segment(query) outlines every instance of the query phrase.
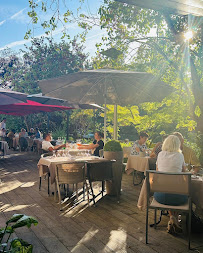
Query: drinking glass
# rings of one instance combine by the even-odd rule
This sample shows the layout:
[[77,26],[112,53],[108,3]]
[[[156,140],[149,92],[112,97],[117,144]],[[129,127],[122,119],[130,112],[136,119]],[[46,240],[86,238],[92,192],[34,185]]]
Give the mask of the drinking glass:
[[56,156],[56,152],[57,151],[53,150],[53,155],[54,159]]

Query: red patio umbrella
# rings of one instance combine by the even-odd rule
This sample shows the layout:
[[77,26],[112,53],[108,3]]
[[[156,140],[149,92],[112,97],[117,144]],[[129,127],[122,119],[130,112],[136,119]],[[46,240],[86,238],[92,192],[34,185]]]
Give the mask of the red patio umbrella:
[[25,115],[43,112],[45,112],[61,111],[65,110],[76,109],[73,107],[62,106],[52,105],[47,105],[32,101],[28,100],[27,99],[27,103],[19,103],[7,105],[1,105],[0,108],[0,114],[12,115],[19,116],[25,116]]

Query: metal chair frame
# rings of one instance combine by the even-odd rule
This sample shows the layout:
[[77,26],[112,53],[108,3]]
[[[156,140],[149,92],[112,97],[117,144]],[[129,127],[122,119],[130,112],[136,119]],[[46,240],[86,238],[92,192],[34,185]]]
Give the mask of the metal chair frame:
[[[192,211],[191,192],[191,173],[168,173],[156,171],[148,170],[146,172],[147,193],[147,200],[146,219],[146,244],[148,244],[148,215],[149,209],[154,209],[154,227],[156,230],[156,224],[157,224],[156,220],[156,216],[157,210],[170,210],[179,211],[182,213],[187,213],[189,214],[188,231],[188,249],[191,249],[190,245],[191,235],[191,215]],[[188,210],[184,210],[177,206],[175,208],[171,208],[171,206],[169,206],[162,204],[159,203],[159,207],[153,206],[152,207],[149,203],[150,194],[153,192],[150,190],[149,175],[150,174],[161,174],[167,177],[168,176],[174,175],[178,177],[179,176],[183,176],[183,175],[188,177],[188,194],[186,194],[188,197],[188,203],[187,203],[189,207]],[[173,191],[170,193],[174,193]],[[166,192],[169,193],[171,192]]]
[[[98,161],[99,162],[86,162],[87,176],[88,181],[89,181],[90,188],[92,195],[92,200],[95,207],[96,203],[95,200],[98,195],[102,194],[102,197],[105,189],[105,181],[112,180],[113,180],[112,163],[116,161],[114,160],[110,160],[112,161],[102,161],[102,163]],[[95,195],[93,190],[92,183],[97,181],[101,181],[102,183],[102,190],[96,195]],[[111,170],[107,169],[107,174],[109,174],[105,177],[104,175],[100,174],[103,168],[108,168],[104,166],[110,166],[111,168]],[[119,194],[117,191],[117,198],[119,202]]]

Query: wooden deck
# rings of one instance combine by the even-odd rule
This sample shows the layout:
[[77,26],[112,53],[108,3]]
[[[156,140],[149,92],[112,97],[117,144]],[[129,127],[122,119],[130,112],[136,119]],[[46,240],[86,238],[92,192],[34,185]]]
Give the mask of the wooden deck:
[[[60,213],[58,204],[54,202],[54,198],[47,195],[47,182],[42,180],[42,190],[38,191],[38,174],[37,163],[40,157],[32,153],[19,153],[15,152],[9,157],[0,160],[0,177],[3,181],[0,185],[0,227],[4,226],[6,220],[11,217],[14,213],[21,213],[34,216],[38,220],[39,224],[31,229],[25,228],[16,230],[16,235],[33,244],[35,253],[50,252],[56,253],[75,252],[87,253],[90,252],[117,252],[122,253],[126,252],[151,253],[160,252],[158,253],[168,252],[175,253],[188,252],[187,247],[187,239],[181,236],[177,237],[171,235],[166,232],[166,227],[168,218],[164,216],[164,219],[157,229],[149,228],[149,244],[145,245],[145,212],[139,211],[136,205],[139,194],[140,186],[132,186],[132,176],[123,175],[122,188],[123,189],[120,204],[117,204],[116,200],[107,196],[97,198],[97,207],[90,206],[88,207],[85,201],[73,208],[69,206]],[[192,247],[198,247],[199,252],[203,252],[203,235],[193,235],[192,240]],[[150,213],[150,222],[152,222],[153,213]],[[97,184],[93,187],[98,188]]]

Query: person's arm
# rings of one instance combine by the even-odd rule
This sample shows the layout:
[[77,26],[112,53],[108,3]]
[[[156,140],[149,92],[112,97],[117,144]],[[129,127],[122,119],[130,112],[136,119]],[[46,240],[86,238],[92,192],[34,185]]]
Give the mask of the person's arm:
[[88,145],[84,145],[78,146],[78,149],[94,149],[100,146],[99,145],[97,142],[96,144],[92,143]]
[[184,164],[182,167],[182,172],[186,172],[186,166]]
[[162,142],[158,142],[153,149],[150,155],[151,158],[156,158],[157,156],[155,152],[157,148],[158,148],[161,143]]
[[47,149],[51,152],[54,150],[58,150],[64,147],[66,147],[66,144],[61,144],[63,145],[52,146],[54,147],[50,147]]

